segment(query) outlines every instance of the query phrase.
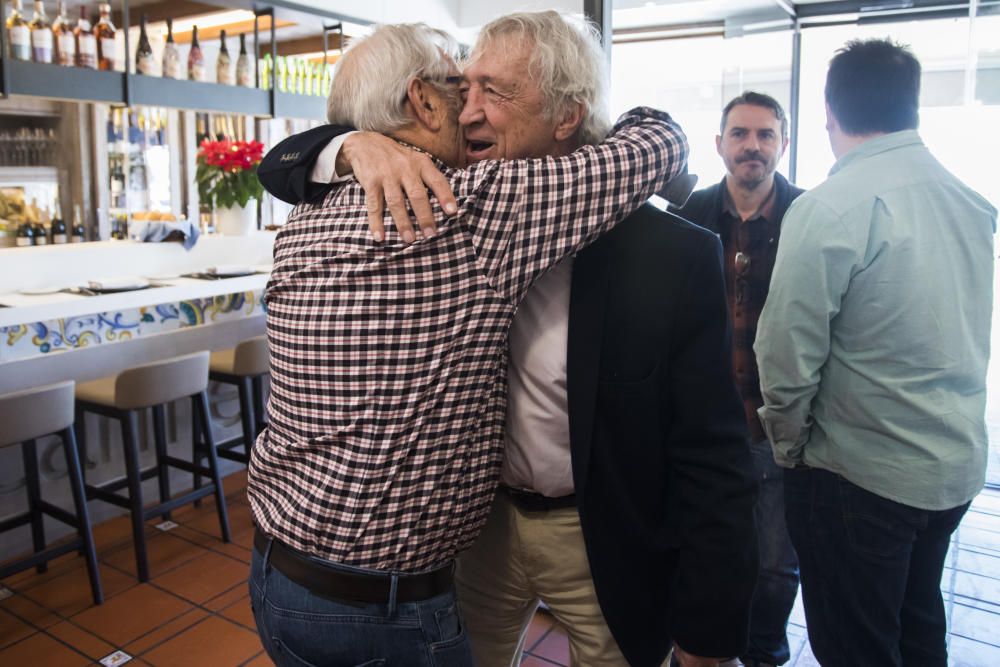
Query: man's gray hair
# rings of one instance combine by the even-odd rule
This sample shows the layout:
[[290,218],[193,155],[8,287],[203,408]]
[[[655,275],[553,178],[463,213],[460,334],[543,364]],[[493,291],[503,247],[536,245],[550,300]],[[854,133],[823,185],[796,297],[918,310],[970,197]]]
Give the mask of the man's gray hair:
[[608,64],[600,42],[599,31],[593,23],[549,10],[548,11],[515,13],[496,19],[483,27],[473,51],[473,57],[499,38],[512,37],[525,39],[525,46],[533,48],[527,73],[537,84],[545,100],[547,114],[550,119],[565,111],[572,104],[584,105],[584,118],[580,128],[580,136],[582,144],[598,144],[605,138],[611,126],[608,109]]
[[352,126],[358,129],[388,134],[409,125],[413,119],[407,115],[405,105],[408,85],[413,78],[422,78],[437,84],[443,84],[452,71],[444,55],[454,58],[458,53],[458,43],[446,33],[421,23],[409,24],[390,24],[375,26],[368,35],[353,40],[336,64],[327,103],[327,119],[329,123]]

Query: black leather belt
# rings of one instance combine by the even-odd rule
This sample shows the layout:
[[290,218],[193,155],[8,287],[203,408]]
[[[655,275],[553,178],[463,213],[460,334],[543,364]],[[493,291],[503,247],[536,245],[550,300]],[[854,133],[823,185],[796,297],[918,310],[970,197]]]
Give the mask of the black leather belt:
[[[270,542],[269,564],[290,580],[316,594],[333,600],[377,604],[387,604],[390,599],[392,574],[373,574],[353,573],[325,563],[320,559],[298,551],[275,539],[270,538],[257,529],[254,536],[254,546],[262,555],[266,554]],[[453,582],[453,567],[449,565],[430,572],[415,574],[398,574],[396,597],[396,603],[414,602],[430,599],[451,589]]]
[[577,507],[575,494],[558,497],[549,497],[537,493],[501,485],[499,489],[506,494],[513,504],[523,511],[528,512],[538,512]]

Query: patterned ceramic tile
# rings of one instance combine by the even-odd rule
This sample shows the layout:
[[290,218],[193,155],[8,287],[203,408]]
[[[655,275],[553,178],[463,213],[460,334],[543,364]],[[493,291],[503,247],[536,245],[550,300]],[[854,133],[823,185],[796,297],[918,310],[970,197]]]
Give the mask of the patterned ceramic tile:
[[96,313],[89,315],[4,327],[0,327],[0,362],[14,361],[96,345],[100,345],[199,326],[233,320],[263,313],[262,291],[244,292],[156,305],[121,311]]

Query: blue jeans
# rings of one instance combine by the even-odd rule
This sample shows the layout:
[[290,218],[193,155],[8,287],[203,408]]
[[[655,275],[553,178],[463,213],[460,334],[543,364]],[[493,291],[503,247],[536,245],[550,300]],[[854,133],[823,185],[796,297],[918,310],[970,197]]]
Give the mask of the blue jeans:
[[741,660],[748,665],[759,663],[782,665],[790,659],[790,649],[786,634],[786,627],[798,592],[799,578],[798,560],[786,527],[783,476],[784,469],[775,463],[770,442],[765,439],[751,445],[755,473],[759,486],[759,494],[754,513],[757,526],[760,563],[760,571],[752,603],[749,642],[748,650]]
[[293,582],[267,563],[264,555],[254,548],[249,583],[251,603],[260,638],[270,658],[280,667],[389,667],[399,665],[418,667],[469,667],[473,664],[469,643],[459,615],[454,590],[427,600],[390,605],[341,602],[317,595]]
[[970,504],[939,511],[921,510],[878,496],[833,473],[821,469],[802,468],[784,471],[788,528],[800,559],[805,614],[813,653],[823,667],[947,667],[946,621],[940,583],[951,536]]

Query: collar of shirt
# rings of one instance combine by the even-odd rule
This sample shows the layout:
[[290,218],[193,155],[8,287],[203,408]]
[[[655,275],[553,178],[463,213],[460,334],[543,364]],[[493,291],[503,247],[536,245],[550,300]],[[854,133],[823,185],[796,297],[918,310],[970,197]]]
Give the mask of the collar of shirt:
[[844,154],[834,165],[828,174],[832,175],[852,163],[881,153],[912,145],[923,145],[922,139],[916,130],[904,130],[887,134],[865,141]]
[[[744,221],[749,222],[761,218],[769,220],[773,213],[775,204],[777,184],[775,179],[768,195],[755,212]],[[728,188],[728,181],[723,187],[723,211],[727,213],[738,221],[743,221],[742,217],[736,207]]]

